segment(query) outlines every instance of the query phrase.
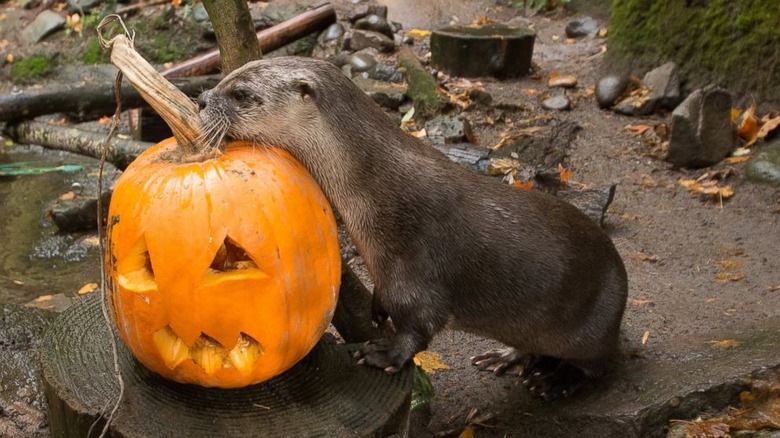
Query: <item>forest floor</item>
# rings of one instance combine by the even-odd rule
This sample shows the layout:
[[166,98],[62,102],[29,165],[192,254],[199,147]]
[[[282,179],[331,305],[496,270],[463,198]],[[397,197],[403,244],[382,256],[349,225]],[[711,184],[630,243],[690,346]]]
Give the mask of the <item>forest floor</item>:
[[[588,89],[607,71],[602,50],[609,38],[592,37],[568,41],[563,30],[569,21],[582,15],[572,11],[517,18],[517,10],[491,1],[463,2],[444,0],[425,2],[386,0],[391,20],[402,23],[404,29],[432,29],[455,20],[466,24],[484,15],[499,22],[531,24],[537,33],[533,57],[537,74],[516,80],[479,79],[495,103],[462,112],[474,128],[478,147],[493,147],[518,122],[543,115],[560,122],[573,122],[581,127],[566,151],[565,168],[574,172],[569,180],[592,188],[618,184],[604,224],[625,262],[630,282],[629,299],[621,334],[623,356],[615,371],[598,383],[568,399],[547,403],[533,400],[512,376],[497,377],[474,369],[468,358],[500,345],[495,342],[452,330],[439,335],[430,347],[441,367],[430,375],[437,395],[427,409],[413,414],[411,436],[454,436],[473,429],[480,436],[601,436],[658,436],[671,418],[693,418],[707,406],[720,407],[735,400],[747,377],[760,370],[780,365],[780,190],[745,180],[741,163],[717,165],[701,170],[675,169],[641,138],[625,128],[629,125],[658,125],[670,122],[669,113],[633,118],[600,109]],[[5,5],[1,39],[9,41],[2,50],[22,54],[42,49],[53,53],[85,50],[86,42],[76,36],[54,36],[34,48],[18,39],[18,29],[34,17],[34,12]],[[577,75],[579,86],[568,92],[575,103],[570,111],[546,112],[540,107],[540,97],[553,92],[545,84],[552,72]],[[726,169],[730,174],[726,181],[735,194],[728,199],[713,199],[689,192],[679,181]],[[12,91],[7,64],[0,73],[0,92]],[[350,0],[333,1],[339,14],[355,6]],[[55,74],[36,87],[59,81]],[[601,18],[599,25],[607,28],[609,23]],[[165,36],[165,28],[155,30]]]

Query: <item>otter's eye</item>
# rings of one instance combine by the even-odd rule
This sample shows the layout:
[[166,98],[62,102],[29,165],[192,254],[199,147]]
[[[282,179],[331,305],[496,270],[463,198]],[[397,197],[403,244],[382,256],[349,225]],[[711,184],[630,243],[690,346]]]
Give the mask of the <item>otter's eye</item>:
[[243,89],[237,88],[232,90],[230,94],[231,98],[237,102],[243,102],[249,99],[250,95],[248,91]]

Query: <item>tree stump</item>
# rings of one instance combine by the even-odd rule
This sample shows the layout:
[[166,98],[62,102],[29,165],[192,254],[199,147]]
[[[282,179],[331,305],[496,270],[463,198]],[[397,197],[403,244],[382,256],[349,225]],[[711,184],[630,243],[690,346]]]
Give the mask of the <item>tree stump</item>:
[[[355,344],[337,344],[331,335],[326,335],[309,354],[290,370],[266,382],[239,389],[207,388],[168,381],[144,368],[118,339],[119,363],[125,387],[124,397],[110,424],[108,436],[113,437],[300,437],[315,436],[332,437],[355,436],[383,437],[394,434],[404,435],[407,429],[413,373],[410,365],[392,376],[381,370],[357,365],[352,353],[359,347]],[[49,423],[53,437],[98,437],[117,398],[120,388],[115,377],[110,333],[102,315],[99,296],[94,294],[64,312],[45,335],[41,349],[41,360],[46,399],[49,405]]]
[[478,77],[491,76],[501,79],[514,78],[527,75],[530,71],[535,33],[528,28],[510,27],[498,24],[490,24],[478,27],[464,26],[453,26],[433,31],[431,35],[431,62],[436,67],[452,76],[465,77]]

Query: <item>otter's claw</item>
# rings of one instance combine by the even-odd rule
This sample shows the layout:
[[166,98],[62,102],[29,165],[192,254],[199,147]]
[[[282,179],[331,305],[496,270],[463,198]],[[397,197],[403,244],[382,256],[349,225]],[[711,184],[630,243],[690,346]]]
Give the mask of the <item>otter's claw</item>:
[[380,339],[367,342],[353,355],[359,359],[357,364],[371,366],[381,368],[388,373],[396,373],[412,358],[409,354],[397,348],[396,344],[392,340],[385,338]]

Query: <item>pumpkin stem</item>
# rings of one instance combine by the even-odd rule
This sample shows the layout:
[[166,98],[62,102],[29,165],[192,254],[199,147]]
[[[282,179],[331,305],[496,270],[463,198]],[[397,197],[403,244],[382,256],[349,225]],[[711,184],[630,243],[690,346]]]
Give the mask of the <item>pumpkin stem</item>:
[[[152,108],[162,117],[171,129],[185,157],[199,155],[210,152],[211,147],[206,143],[204,135],[200,125],[199,110],[198,105],[182,92],[164,77],[134,49],[133,44],[134,33],[129,32],[118,15],[109,15],[103,19],[97,28],[98,38],[103,47],[111,50],[111,60]],[[124,29],[125,34],[119,34],[108,40],[104,38],[101,32],[105,26],[118,20]]]

